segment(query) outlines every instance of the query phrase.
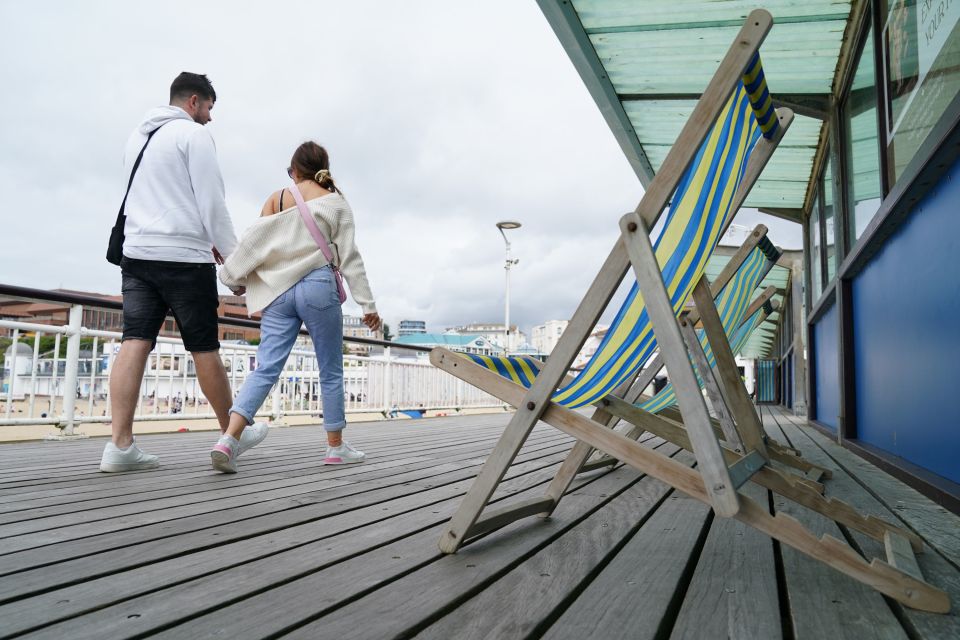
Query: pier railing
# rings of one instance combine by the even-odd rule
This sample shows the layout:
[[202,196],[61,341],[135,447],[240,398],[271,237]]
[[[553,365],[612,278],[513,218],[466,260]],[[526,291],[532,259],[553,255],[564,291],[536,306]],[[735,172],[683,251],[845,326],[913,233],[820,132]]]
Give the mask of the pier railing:
[[[0,425],[49,424],[61,428],[63,435],[74,435],[78,424],[111,421],[109,375],[122,333],[84,327],[84,309],[121,310],[119,302],[64,292],[54,292],[0,284],[0,299],[57,304],[68,310],[66,322],[45,324],[4,317],[0,306],[0,334],[11,340],[5,349],[0,388]],[[429,348],[358,337],[345,337],[344,342],[371,346],[371,355],[344,355],[345,408],[348,413],[376,413],[395,418],[403,413],[454,412],[471,408],[492,408],[504,406],[500,401],[431,366],[424,356]],[[216,417],[198,385],[192,358],[179,338],[161,336],[149,356],[134,421],[205,419]],[[309,336],[303,331],[281,375],[258,416],[279,420],[286,416],[321,416],[323,410],[319,387],[319,371]],[[221,341],[220,354],[235,394],[256,365],[256,346],[242,341]],[[260,329],[256,320],[220,317],[220,325],[244,329]]]

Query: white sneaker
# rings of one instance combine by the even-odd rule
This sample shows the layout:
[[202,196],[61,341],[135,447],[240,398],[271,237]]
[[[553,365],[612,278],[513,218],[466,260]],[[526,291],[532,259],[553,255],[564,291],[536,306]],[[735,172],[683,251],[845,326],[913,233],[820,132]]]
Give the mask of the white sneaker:
[[104,449],[100,465],[100,471],[110,473],[150,469],[159,467],[159,456],[148,454],[138,448],[135,440],[127,449],[119,449],[112,441],[107,443]]
[[242,433],[239,442],[239,446],[236,452],[236,457],[238,457],[248,450],[256,446],[266,438],[269,428],[267,423],[257,423],[246,426]]
[[232,436],[224,434],[219,439],[210,452],[211,462],[214,469],[223,473],[237,473],[236,460],[239,449],[239,444],[236,438]]
[[328,446],[325,458],[322,463],[325,465],[337,465],[363,462],[366,456],[363,452],[355,449],[344,439],[339,447],[332,447]]

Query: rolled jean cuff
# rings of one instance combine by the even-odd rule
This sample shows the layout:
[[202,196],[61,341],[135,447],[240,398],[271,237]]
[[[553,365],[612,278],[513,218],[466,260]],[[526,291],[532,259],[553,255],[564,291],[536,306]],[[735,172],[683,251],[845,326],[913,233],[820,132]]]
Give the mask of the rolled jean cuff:
[[331,432],[342,431],[346,426],[346,422],[347,421],[343,420],[335,423],[324,423],[323,426],[326,432]]
[[254,417],[250,415],[247,411],[237,406],[233,406],[229,411],[231,413],[235,413],[242,416],[246,421],[248,426],[254,424]]

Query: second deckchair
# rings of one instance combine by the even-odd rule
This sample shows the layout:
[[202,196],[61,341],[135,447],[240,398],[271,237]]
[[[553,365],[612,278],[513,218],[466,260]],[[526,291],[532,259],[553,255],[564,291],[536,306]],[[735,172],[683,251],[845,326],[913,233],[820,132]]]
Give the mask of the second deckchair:
[[[778,142],[789,116],[784,112],[780,125],[764,84],[757,50],[773,23],[767,11],[752,11],[636,210],[620,219],[620,237],[551,356],[529,389],[447,350],[432,351],[431,362],[515,406],[516,413],[438,543],[442,551],[454,552],[469,535],[489,530],[525,516],[551,512],[563,493],[527,501],[490,515],[478,524],[478,517],[538,419],[712,506],[717,514],[738,519],[909,606],[930,611],[947,612],[950,601],[944,592],[880,559],[869,563],[849,546],[827,535],[819,539],[793,518],[771,512],[736,491],[739,481],[758,471],[749,465],[756,454],[765,461],[765,444],[756,429],[740,432],[750,453],[728,468],[689,359],[688,346],[695,357],[700,346],[690,325],[686,334],[695,336],[685,344],[679,315],[691,291],[717,360],[719,377],[728,379],[731,357],[708,283],[702,276],[704,262],[717,241],[717,234],[741,203]],[[698,463],[695,470],[638,443],[569,408],[598,401],[636,373],[636,365],[652,351],[653,335],[645,336],[647,314],[675,388],[690,444]],[[642,296],[642,305],[622,308],[625,320],[612,350],[601,344],[605,354],[572,382],[558,390],[569,366],[630,267],[638,282],[635,299]],[[674,205],[655,249],[647,237],[674,191]],[[636,409],[635,425],[650,416],[653,422],[669,422],[628,405],[623,410]],[[742,405],[743,397],[733,392],[728,399]],[[735,406],[738,421],[745,415],[744,407]],[[736,385],[725,384],[726,390],[736,392]],[[765,139],[756,142],[762,128]]]

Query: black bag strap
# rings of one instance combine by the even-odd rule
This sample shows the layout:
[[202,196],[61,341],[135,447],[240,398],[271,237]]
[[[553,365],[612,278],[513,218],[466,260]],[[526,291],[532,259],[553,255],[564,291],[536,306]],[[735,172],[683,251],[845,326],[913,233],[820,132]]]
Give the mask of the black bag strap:
[[147,139],[133,165],[125,195],[118,213],[117,221],[118,225],[124,214],[126,201],[130,191],[134,177],[142,160],[144,153],[152,138],[163,125],[162,125],[148,134]]

